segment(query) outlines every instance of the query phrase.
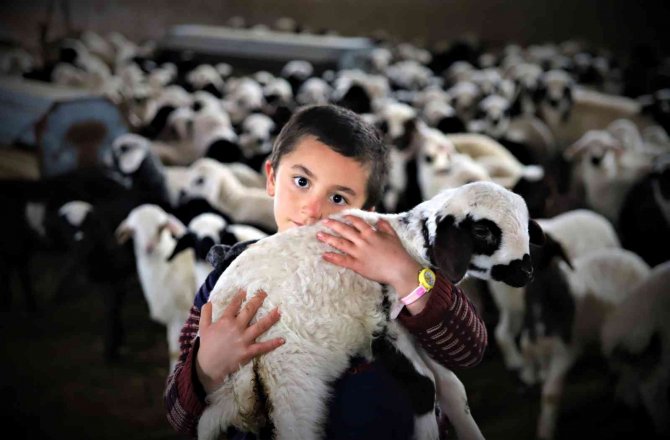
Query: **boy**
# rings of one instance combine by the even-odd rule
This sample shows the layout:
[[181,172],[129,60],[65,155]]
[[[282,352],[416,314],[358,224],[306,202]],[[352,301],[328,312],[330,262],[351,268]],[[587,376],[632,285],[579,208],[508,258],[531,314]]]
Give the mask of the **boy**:
[[[388,167],[387,149],[375,129],[364,122],[357,114],[336,106],[327,105],[307,107],[296,113],[279,133],[266,166],[268,194],[274,198],[274,214],[279,232],[316,222],[347,208],[373,209],[381,198]],[[220,274],[250,243],[239,243],[230,249],[197,293],[191,313],[181,332],[181,352],[178,363],[166,382],[165,399],[169,421],[177,431],[195,436],[198,420],[206,405],[205,396],[223,383],[226,377],[257,356],[279,347],[285,341],[277,339],[256,343],[256,339],[280,319],[280,311],[276,309],[249,325],[267,295],[259,291],[240,311],[246,292],[239,292],[218,321],[212,324],[212,311],[207,299]],[[325,432],[328,439],[362,438],[407,439],[413,435],[413,417],[407,394],[382,365],[353,359],[351,368],[336,382]],[[435,360],[448,367],[470,367],[480,362],[487,343],[485,326],[472,306],[459,289],[438,274],[434,287],[402,310],[398,318]],[[381,221],[374,228],[352,216],[350,225],[332,220],[325,220],[328,227],[340,235],[322,234],[315,237],[343,253],[328,252],[322,257],[328,262],[349,268],[372,280],[392,286],[404,298],[416,289],[421,268],[406,252],[394,231],[387,222]],[[236,438],[254,438],[230,431]]]

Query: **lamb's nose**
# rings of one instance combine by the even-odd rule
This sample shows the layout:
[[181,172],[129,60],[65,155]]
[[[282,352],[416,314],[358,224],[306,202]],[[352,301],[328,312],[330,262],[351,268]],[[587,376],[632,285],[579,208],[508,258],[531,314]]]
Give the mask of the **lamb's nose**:
[[531,259],[529,254],[525,254],[522,260],[521,271],[530,278],[533,274],[533,268]]

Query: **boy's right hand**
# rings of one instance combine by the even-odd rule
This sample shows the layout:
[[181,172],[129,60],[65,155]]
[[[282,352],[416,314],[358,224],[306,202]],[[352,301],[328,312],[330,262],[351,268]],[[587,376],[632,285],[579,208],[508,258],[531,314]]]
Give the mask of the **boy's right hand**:
[[217,321],[212,324],[212,304],[208,302],[202,307],[199,325],[200,345],[196,359],[196,370],[198,378],[207,394],[220,387],[227,376],[233,373],[253,358],[273,350],[285,342],[283,338],[277,338],[258,343],[254,341],[279,320],[280,314],[277,307],[251,325],[251,321],[267,296],[265,292],[259,292],[249,300],[241,311],[240,308],[246,297],[246,292],[239,291]]

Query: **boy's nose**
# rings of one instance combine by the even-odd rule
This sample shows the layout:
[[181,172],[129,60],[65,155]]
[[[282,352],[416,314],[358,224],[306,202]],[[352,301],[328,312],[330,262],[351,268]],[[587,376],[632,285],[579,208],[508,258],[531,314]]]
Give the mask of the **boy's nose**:
[[323,203],[320,199],[315,197],[307,200],[304,204],[301,210],[306,224],[314,223],[322,218],[323,210]]

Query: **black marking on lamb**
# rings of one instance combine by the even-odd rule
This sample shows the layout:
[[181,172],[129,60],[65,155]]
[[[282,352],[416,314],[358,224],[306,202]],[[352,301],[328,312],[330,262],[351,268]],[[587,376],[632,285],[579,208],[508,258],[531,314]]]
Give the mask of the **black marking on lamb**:
[[253,360],[254,384],[254,390],[256,397],[256,409],[255,414],[260,414],[264,422],[260,429],[259,438],[264,439],[272,439],[276,438],[276,430],[271,418],[270,415],[273,411],[273,406],[267,392],[267,388],[263,381],[258,369],[258,362]]
[[155,139],[162,133],[165,128],[167,124],[168,119],[170,115],[176,108],[170,105],[165,105],[158,110],[155,115],[151,122],[145,126],[141,128],[138,134],[144,137],[151,139]]
[[532,282],[527,285],[525,298],[526,308],[524,319],[524,326],[528,329],[531,339],[535,341],[538,336],[536,332],[536,324],[541,323],[544,327],[544,336],[558,336],[568,344],[571,342],[572,332],[576,306],[573,297],[570,293],[567,281],[558,265],[558,259],[563,257],[550,247],[546,249],[538,247],[531,247],[533,264],[537,268],[537,272]]
[[410,360],[399,351],[398,351],[385,334],[374,340],[372,346],[373,355],[377,361],[381,362],[388,371],[396,380],[403,393],[408,399],[415,415],[422,415],[434,411],[435,403],[435,388],[432,380],[418,373]]
[[[433,257],[433,253],[431,251],[431,246],[429,233],[428,224],[427,226],[428,219],[424,219],[422,223],[422,232],[423,244],[425,252],[425,255],[427,255],[432,266],[435,267],[436,263]],[[409,219],[406,221],[409,222]]]
[[384,284],[381,285],[382,291],[382,310],[387,319],[388,320],[392,319],[390,318],[391,302],[389,298],[389,292],[388,285]]
[[480,272],[482,273],[486,273],[486,269],[480,267],[476,265],[471,263],[469,266],[469,270],[474,271]]
[[441,118],[436,124],[436,128],[443,133],[448,134],[465,133],[467,130],[465,125],[459,117],[454,115]]
[[219,139],[210,144],[206,153],[204,156],[210,158],[222,163],[227,163],[244,162],[244,156],[240,147],[236,143],[223,139]]
[[491,256],[499,249],[502,241],[502,231],[496,223],[488,219],[474,220],[471,215],[467,215],[466,217],[458,226],[471,234],[474,247],[473,253],[477,255],[482,255]]
[[365,89],[360,84],[354,84],[349,89],[337,102],[337,105],[344,107],[358,114],[371,113],[371,98]]
[[530,256],[529,254],[525,254],[523,258],[514,260],[506,265],[494,265],[491,270],[491,277],[495,280],[504,282],[514,287],[522,287],[528,284],[533,279],[533,268]]
[[439,269],[452,283],[457,283],[464,277],[473,253],[474,247],[473,241],[470,232],[456,224],[455,219],[453,215],[447,215],[439,221],[436,228],[436,232],[434,241],[431,245],[429,253],[431,264]]

